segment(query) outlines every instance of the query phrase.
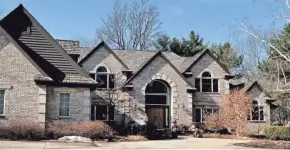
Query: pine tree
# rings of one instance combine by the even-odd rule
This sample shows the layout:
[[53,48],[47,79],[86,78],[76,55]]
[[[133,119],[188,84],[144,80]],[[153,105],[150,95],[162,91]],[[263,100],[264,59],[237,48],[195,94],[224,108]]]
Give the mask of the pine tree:
[[221,63],[223,63],[226,67],[232,71],[234,71],[239,67],[240,67],[243,61],[243,57],[242,55],[238,55],[238,53],[234,50],[229,42],[225,42],[224,44],[212,45],[211,49],[213,53]]

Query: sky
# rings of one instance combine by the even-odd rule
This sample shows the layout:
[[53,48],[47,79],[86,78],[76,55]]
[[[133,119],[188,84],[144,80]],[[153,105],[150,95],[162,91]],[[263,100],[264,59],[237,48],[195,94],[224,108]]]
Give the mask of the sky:
[[[172,37],[188,37],[190,31],[193,30],[198,33],[203,37],[205,42],[212,43],[218,43],[233,40],[233,32],[237,30],[235,24],[242,20],[247,20],[247,22],[253,26],[262,28],[271,25],[273,22],[273,18],[268,15],[273,12],[274,0],[152,0],[152,3],[158,7],[160,14],[160,19],[162,22],[162,27],[161,31]],[[93,39],[97,28],[102,26],[102,18],[105,18],[112,10],[114,0],[6,0],[2,0],[0,6],[0,10],[6,15],[20,4],[23,4],[26,9],[43,25],[54,38],[59,39],[65,39],[76,40],[84,38],[87,39]],[[279,28],[282,27],[282,23],[278,22],[275,26]],[[123,0],[129,3],[133,0]]]

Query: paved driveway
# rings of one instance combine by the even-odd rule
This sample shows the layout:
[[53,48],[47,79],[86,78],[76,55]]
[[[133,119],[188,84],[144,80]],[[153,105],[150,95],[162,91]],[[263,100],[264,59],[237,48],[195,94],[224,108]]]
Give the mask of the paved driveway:
[[232,145],[233,143],[248,142],[250,140],[244,140],[222,139],[200,138],[183,137],[185,138],[181,138],[172,140],[159,140],[153,141],[131,142],[125,142],[103,143],[97,143],[98,147],[94,146],[90,144],[76,144],[70,143],[48,142],[39,142],[5,141],[0,141],[0,149],[20,149],[24,148],[29,149],[141,149],[196,149],[200,148],[211,149],[241,149],[239,148],[246,149],[243,147],[237,147]]

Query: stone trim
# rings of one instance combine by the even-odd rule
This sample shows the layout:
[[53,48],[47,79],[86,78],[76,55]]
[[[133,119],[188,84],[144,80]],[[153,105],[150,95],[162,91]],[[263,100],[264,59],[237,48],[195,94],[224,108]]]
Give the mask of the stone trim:
[[0,84],[0,89],[2,89],[7,90],[12,88],[12,85]]
[[147,86],[152,80],[156,80],[157,79],[162,80],[168,83],[171,89],[171,92],[170,97],[171,95],[170,102],[171,103],[170,105],[171,121],[177,120],[179,117],[177,111],[177,110],[179,107],[177,103],[177,100],[179,96],[177,89],[177,84],[173,81],[166,75],[161,73],[157,73],[157,74],[152,76],[150,80],[147,81],[145,85],[141,88],[141,92],[144,96],[145,95],[145,91]]
[[46,92],[47,94],[46,90],[46,86],[40,86],[39,89],[38,96],[37,100],[38,98],[38,123],[40,123],[43,127],[45,126],[46,116],[45,118],[46,112]]

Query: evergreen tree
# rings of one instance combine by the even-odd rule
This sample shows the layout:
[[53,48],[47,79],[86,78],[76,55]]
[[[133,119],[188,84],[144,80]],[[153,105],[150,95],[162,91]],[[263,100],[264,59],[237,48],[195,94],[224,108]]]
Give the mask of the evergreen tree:
[[[278,69],[277,66],[277,62],[282,65],[283,69],[286,73],[289,73],[290,71],[290,67],[289,62],[288,62],[279,54],[272,48],[269,48],[268,57],[267,59],[262,62],[259,63],[258,67],[260,71],[265,72],[269,74],[273,75],[277,74]],[[270,43],[285,55],[288,56],[290,55],[290,24],[286,24],[279,35],[275,36],[274,38],[270,40]]]
[[212,45],[211,50],[215,55],[220,62],[224,64],[227,68],[233,71],[241,66],[241,65],[243,61],[243,57],[242,55],[238,55],[236,51],[234,50],[229,42],[225,42],[224,44]]
[[170,51],[170,47],[171,39],[168,35],[164,34],[160,36],[159,36],[154,44],[154,46],[157,50],[166,51]]

